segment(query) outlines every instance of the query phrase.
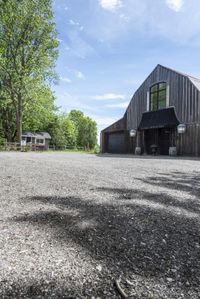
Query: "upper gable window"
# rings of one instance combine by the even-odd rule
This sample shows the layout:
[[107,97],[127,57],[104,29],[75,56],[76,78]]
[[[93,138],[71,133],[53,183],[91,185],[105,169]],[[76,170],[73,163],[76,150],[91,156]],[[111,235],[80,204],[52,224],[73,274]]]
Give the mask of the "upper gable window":
[[153,85],[150,89],[150,110],[153,111],[158,110],[164,108],[166,108],[166,84],[165,82],[161,82]]

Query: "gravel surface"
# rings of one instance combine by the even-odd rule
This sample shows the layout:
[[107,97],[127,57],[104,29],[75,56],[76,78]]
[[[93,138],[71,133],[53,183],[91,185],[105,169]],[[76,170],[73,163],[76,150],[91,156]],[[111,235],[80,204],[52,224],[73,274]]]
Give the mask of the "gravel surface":
[[121,298],[120,292],[116,286],[116,280],[120,279],[120,286],[129,299],[179,299],[183,298],[194,299],[200,298],[200,160],[150,157],[112,156],[100,156],[72,153],[0,153],[0,298],[88,298],[92,299]]

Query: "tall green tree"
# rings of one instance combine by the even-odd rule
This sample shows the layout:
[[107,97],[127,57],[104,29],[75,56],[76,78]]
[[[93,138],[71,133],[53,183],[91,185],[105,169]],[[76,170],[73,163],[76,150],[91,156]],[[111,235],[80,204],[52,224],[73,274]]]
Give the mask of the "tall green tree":
[[31,104],[27,105],[24,108],[23,119],[23,129],[26,131],[42,131],[47,128],[52,119],[54,114],[59,110],[55,107],[54,101],[55,103],[55,98],[50,89],[50,88],[42,86],[42,87],[38,86],[35,91],[32,95],[32,99]]
[[85,116],[84,113],[78,110],[72,110],[69,114],[69,118],[71,119],[75,126],[76,134],[76,138],[77,146],[91,149],[94,148],[97,143],[97,125],[95,121],[90,118]]
[[52,138],[51,141],[52,145],[56,146],[56,148],[63,148],[66,146],[76,146],[76,132],[74,123],[70,120],[68,114],[66,113],[62,113],[60,114],[54,114],[54,115],[49,124],[47,130],[50,134]]
[[55,77],[54,70],[55,60],[58,54],[57,49],[58,45],[57,36],[51,5],[51,0],[8,0],[0,0],[0,76],[2,83],[1,93],[6,94],[6,98],[12,105],[15,115],[17,135],[17,141],[20,142],[21,138],[24,111],[28,109],[27,107],[32,104],[33,96],[38,85],[45,89]]
[[1,138],[5,138],[8,142],[11,142],[16,134],[15,114],[14,110],[11,104],[7,103],[4,105],[0,105],[0,136]]
[[70,119],[68,115],[69,114],[64,113],[61,117],[62,117],[61,120],[62,121],[63,133],[65,137],[66,143],[66,145],[71,146],[76,146],[76,132],[75,125]]
[[89,148],[92,149],[97,145],[97,123],[95,121],[88,117],[86,117],[87,123],[87,140]]
[[73,123],[75,127],[76,143],[77,146],[82,146],[80,140],[79,141],[80,137],[80,130],[84,117],[84,113],[82,111],[78,110],[71,110],[69,114],[69,118]]
[[12,141],[13,137],[16,133],[15,114],[14,109],[10,100],[7,96],[5,92],[3,92],[2,87],[1,80],[0,82],[0,136],[1,140],[5,139],[10,142]]
[[85,117],[81,119],[81,124],[79,128],[78,135],[78,145],[83,147],[86,148],[90,149],[94,148],[97,143],[97,126],[95,121],[88,117]]

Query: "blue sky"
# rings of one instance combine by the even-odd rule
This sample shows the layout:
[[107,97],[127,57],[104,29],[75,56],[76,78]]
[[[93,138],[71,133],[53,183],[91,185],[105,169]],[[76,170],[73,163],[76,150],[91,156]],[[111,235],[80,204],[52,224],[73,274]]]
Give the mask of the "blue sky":
[[54,0],[53,4],[60,44],[59,49],[59,56],[56,69],[60,79],[58,85],[54,86],[57,104],[64,110],[78,109],[83,111],[88,116],[92,117],[97,122],[99,131],[123,116],[132,95],[158,63],[200,78],[200,0]]

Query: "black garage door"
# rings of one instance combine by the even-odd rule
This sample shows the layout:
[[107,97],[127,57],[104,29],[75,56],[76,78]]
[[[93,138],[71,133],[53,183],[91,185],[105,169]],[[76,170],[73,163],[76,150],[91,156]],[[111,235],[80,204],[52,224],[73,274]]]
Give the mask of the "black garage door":
[[125,151],[125,136],[123,132],[119,132],[117,133],[112,133],[108,135],[108,152],[113,153],[124,153]]

